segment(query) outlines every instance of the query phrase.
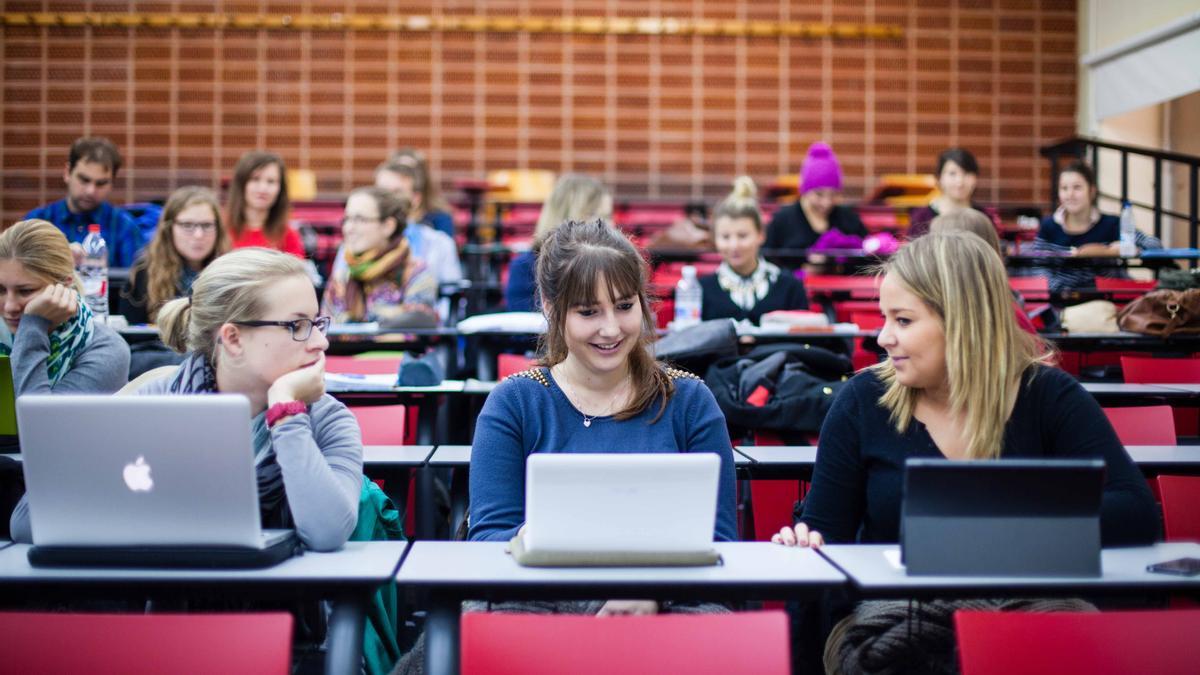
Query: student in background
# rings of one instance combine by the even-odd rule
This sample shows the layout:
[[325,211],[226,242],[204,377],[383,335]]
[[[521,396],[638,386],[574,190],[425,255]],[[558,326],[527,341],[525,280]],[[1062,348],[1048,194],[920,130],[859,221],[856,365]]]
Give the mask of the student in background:
[[566,174],[559,178],[542,208],[535,229],[535,251],[521,253],[513,258],[509,267],[509,277],[505,293],[505,303],[509,311],[536,311],[540,310],[535,281],[536,251],[537,244],[564,221],[571,220],[586,221],[596,219],[609,220],[612,215],[612,198],[607,189],[597,180],[589,176],[580,174]]
[[377,167],[375,174],[375,186],[390,191],[398,197],[413,204],[404,231],[413,254],[425,263],[427,267],[436,277],[439,284],[458,283],[462,278],[462,270],[456,241],[451,236],[427,223],[429,213],[418,212],[419,204],[424,198],[423,192],[416,188],[425,184],[425,179],[418,169],[404,155],[393,158]]
[[271,248],[304,258],[305,252],[300,235],[288,225],[290,206],[286,182],[286,168],[280,156],[269,152],[251,151],[244,154],[237,163],[229,190],[229,200],[226,220],[234,248],[255,247]]
[[394,152],[386,164],[407,166],[413,170],[411,174],[401,173],[395,176],[384,177],[389,182],[380,185],[378,172],[376,185],[397,192],[410,200],[412,207],[410,221],[424,224],[448,236],[453,240],[455,236],[453,218],[449,206],[441,194],[436,181],[431,176],[425,154],[416,149],[409,147]]
[[733,190],[714,212],[715,245],[723,260],[716,273],[701,278],[700,283],[703,294],[702,319],[732,318],[736,320],[748,319],[757,325],[764,313],[777,310],[808,309],[808,303],[803,284],[790,273],[763,259],[759,253],[765,239],[754,181],[743,175],[734,182]]
[[802,164],[799,189],[800,197],[795,203],[783,207],[774,214],[768,227],[765,243],[767,249],[809,249],[830,230],[861,238],[867,236],[868,232],[854,209],[838,204],[843,185],[843,177],[839,162],[831,147],[827,143],[818,142],[811,145]]
[[646,246],[651,249],[679,249],[703,251],[710,251],[714,248],[708,215],[708,208],[703,201],[690,201],[684,207],[684,216],[665,229],[659,231],[653,235]]
[[132,324],[152,323],[158,311],[167,301],[187,294],[199,273],[217,257],[230,249],[229,237],[222,224],[217,196],[210,190],[199,186],[185,186],[172,193],[165,204],[155,237],[131,269],[129,285],[121,295],[119,312]]
[[389,327],[430,327],[438,325],[434,308],[437,298],[437,281],[421,261],[412,256],[408,241],[404,235],[404,225],[407,221],[407,203],[391,192],[377,187],[366,187],[352,191],[346,203],[342,225],[343,242],[335,259],[325,291],[324,309],[337,323],[377,321]]
[[[1148,545],[1157,539],[1160,529],[1156,505],[1143,477],[1132,461],[1094,398],[1071,375],[1047,365],[1052,355],[1040,338],[1021,331],[1014,322],[1007,275],[996,253],[977,236],[962,231],[927,235],[905,245],[885,264],[879,306],[886,320],[877,340],[889,359],[856,375],[838,395],[822,427],[812,485],[795,527],[784,528],[772,540],[787,545],[820,546],[826,543],[898,543],[904,466],[909,456],[984,461],[1001,458],[1103,459],[1107,465],[1101,510],[1101,537],[1104,546]],[[826,654],[841,654],[832,640]]]
[[[984,240],[990,248],[994,249],[1003,261],[1006,256],[994,224],[986,215],[973,209],[964,209],[936,217],[930,224],[930,233],[941,233],[959,231],[969,232]],[[1036,334],[1037,330],[1023,309],[1025,301],[1017,291],[1013,289],[1014,307],[1014,315],[1020,328],[1028,333]]]
[[10,357],[15,395],[63,393],[111,393],[127,383],[130,353],[125,340],[105,324],[93,321],[91,309],[82,300],[80,287],[75,277],[73,257],[66,238],[53,224],[42,220],[25,220],[15,224],[0,234],[0,300],[4,321],[0,329],[0,353]]
[[[1115,257],[1119,255],[1120,226],[1119,216],[1101,213],[1096,206],[1098,195],[1094,171],[1083,161],[1074,161],[1061,171],[1058,180],[1058,196],[1060,205],[1056,211],[1042,219],[1034,247],[1038,251],[1064,253],[1079,257]],[[1127,278],[1127,273],[1122,267],[1098,264],[1081,266],[1056,266],[1048,270],[1051,290],[1094,287],[1094,276]],[[1135,242],[1139,250],[1162,248],[1161,241],[1137,229]]]
[[67,196],[63,199],[34,209],[25,216],[27,220],[43,220],[52,223],[67,237],[75,258],[83,257],[81,243],[87,234],[89,224],[99,224],[108,249],[109,266],[123,268],[130,267],[144,244],[142,232],[131,215],[123,209],[111,205],[107,200],[123,161],[115,145],[106,138],[84,138],[76,140],[71,146],[64,171],[63,180],[67,187]]
[[910,215],[910,226],[906,234],[910,240],[928,233],[931,220],[941,215],[964,209],[974,209],[986,215],[984,208],[973,201],[973,196],[977,183],[979,171],[978,161],[970,151],[958,147],[945,150],[939,155],[935,174],[940,195],[932,200],[928,206],[914,210]]

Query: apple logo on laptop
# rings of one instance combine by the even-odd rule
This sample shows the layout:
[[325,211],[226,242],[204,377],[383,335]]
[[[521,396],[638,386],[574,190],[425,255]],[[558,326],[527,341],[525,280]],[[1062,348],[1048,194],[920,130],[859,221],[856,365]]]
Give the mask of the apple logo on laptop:
[[134,492],[149,491],[153,488],[153,480],[150,473],[151,469],[150,465],[145,462],[144,456],[139,455],[135,462],[128,464],[124,467],[123,476],[125,482],[129,489]]

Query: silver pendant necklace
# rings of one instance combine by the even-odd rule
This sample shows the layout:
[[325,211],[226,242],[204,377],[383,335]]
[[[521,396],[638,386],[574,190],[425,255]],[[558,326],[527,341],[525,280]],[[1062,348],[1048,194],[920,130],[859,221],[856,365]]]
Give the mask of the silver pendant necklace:
[[[560,388],[569,401],[581,415],[583,419],[583,426],[588,429],[597,417],[602,417],[611,414],[612,409],[616,402],[622,395],[619,391],[609,403],[604,412],[593,415],[588,415],[582,412],[582,408],[571,395],[568,391],[564,381],[560,381]],[[623,385],[628,378],[620,383]]]

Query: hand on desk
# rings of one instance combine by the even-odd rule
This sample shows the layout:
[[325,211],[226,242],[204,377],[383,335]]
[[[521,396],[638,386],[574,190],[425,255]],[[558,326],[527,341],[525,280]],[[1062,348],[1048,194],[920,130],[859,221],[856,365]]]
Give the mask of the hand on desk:
[[1084,244],[1074,249],[1073,255],[1077,257],[1115,257],[1120,255],[1119,241],[1110,244],[1092,243]]
[[639,600],[610,600],[603,605],[596,616],[641,615],[652,615],[658,613],[659,607],[657,601]]
[[793,546],[819,548],[824,545],[823,536],[818,532],[810,529],[803,523],[799,523],[792,527],[784,527],[776,534],[772,536],[771,542],[787,546]]

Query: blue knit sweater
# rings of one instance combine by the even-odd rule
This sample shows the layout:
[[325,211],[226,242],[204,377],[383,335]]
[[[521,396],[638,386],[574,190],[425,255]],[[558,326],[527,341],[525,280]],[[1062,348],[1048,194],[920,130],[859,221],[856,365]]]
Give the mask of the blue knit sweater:
[[470,477],[471,510],[469,540],[510,540],[525,521],[524,504],[525,457],[536,452],[614,453],[679,452],[715,452],[722,458],[714,540],[732,541],[737,539],[735,512],[735,472],[730,440],[724,418],[707,386],[700,380],[682,376],[674,379],[676,390],[659,421],[651,423],[660,408],[657,401],[634,418],[618,421],[610,417],[596,417],[589,428],[582,424],[582,414],[573,406],[544,367],[536,378],[533,370],[507,378],[490,394],[477,421],[472,453]]

